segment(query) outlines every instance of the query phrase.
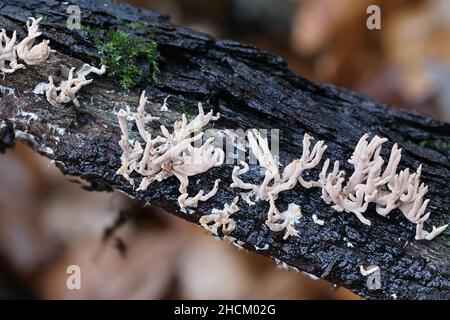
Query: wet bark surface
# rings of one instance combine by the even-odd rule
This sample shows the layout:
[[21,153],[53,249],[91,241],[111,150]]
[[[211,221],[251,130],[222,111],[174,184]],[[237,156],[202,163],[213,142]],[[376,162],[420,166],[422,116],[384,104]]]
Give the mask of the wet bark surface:
[[[349,174],[350,167],[347,162],[359,138],[367,131],[390,139],[382,154],[387,157],[393,142],[397,142],[403,150],[400,167],[416,168],[423,163],[422,181],[428,184],[431,216],[426,225],[426,230],[449,222],[450,202],[448,195],[450,172],[450,148],[422,147],[419,142],[439,139],[448,144],[450,140],[450,125],[419,114],[397,110],[350,91],[330,85],[317,85],[291,72],[283,59],[249,45],[219,39],[171,24],[168,16],[109,1],[76,1],[81,8],[82,22],[105,30],[138,21],[146,21],[152,28],[161,53],[159,85],[144,80],[127,93],[121,88],[116,78],[96,75],[94,82],[79,92],[80,108],[69,105],[59,108],[51,106],[43,96],[32,93],[34,86],[52,74],[57,82],[64,77],[72,66],[79,67],[83,63],[100,64],[95,54],[98,49],[94,37],[85,30],[70,30],[66,28],[68,3],[50,0],[1,0],[0,5],[0,26],[10,31],[17,30],[19,40],[25,36],[25,22],[28,17],[47,16],[41,25],[44,37],[50,39],[52,48],[57,50],[46,63],[18,71],[0,80],[0,150],[12,146],[15,140],[26,142],[31,148],[53,160],[64,174],[81,177],[90,183],[87,189],[100,191],[119,190],[130,196],[162,207],[171,213],[197,224],[201,216],[232,201],[242,190],[229,188],[233,165],[224,165],[192,178],[189,191],[192,196],[200,189],[209,190],[217,177],[222,180],[218,194],[189,213],[180,212],[177,202],[179,181],[174,177],[153,184],[144,192],[136,192],[122,177],[114,174],[120,165],[121,150],[118,144],[120,133],[115,112],[128,106],[135,111],[140,93],[144,88],[150,101],[161,102],[170,93],[170,112],[160,112],[158,107],[146,109],[154,116],[161,116],[161,120],[153,123],[154,134],[158,134],[160,124],[170,126],[184,111],[196,116],[198,100],[222,116],[213,126],[219,129],[280,129],[280,158],[283,165],[301,156],[303,134],[308,133],[328,145],[324,158],[339,160]],[[373,222],[371,226],[363,225],[353,214],[335,211],[321,200],[319,189],[297,188],[280,194],[277,205],[282,211],[293,201],[302,207],[303,216],[296,226],[300,236],[282,240],[284,232],[271,232],[265,224],[269,204],[262,201],[251,207],[240,199],[240,211],[233,215],[237,225],[232,235],[237,238],[245,249],[278,259],[299,270],[341,285],[366,298],[377,299],[450,299],[450,229],[432,241],[414,241],[415,227],[396,209],[386,218],[377,215],[371,206],[365,215]],[[359,270],[361,266],[378,265],[381,270],[381,289],[370,290]],[[246,181],[261,181],[260,171],[254,168],[245,177]],[[312,219],[313,213],[326,222],[323,226],[315,224]],[[320,166],[308,172],[310,178],[319,176]],[[129,29],[130,33],[150,36],[146,31]]]

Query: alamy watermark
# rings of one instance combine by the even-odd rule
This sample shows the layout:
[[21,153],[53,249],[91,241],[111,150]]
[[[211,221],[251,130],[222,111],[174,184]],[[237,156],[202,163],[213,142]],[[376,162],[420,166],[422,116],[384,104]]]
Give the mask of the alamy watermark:
[[66,285],[67,289],[72,290],[81,290],[81,268],[77,265],[69,265],[66,270],[66,272],[68,276],[66,280]]
[[66,23],[67,28],[71,30],[76,29],[81,29],[81,10],[79,6],[73,5],[69,5],[66,11],[69,15],[69,16]]
[[[237,129],[209,129],[204,131],[202,138],[193,142],[193,148],[201,148],[209,138],[214,138],[212,145],[216,148],[224,150],[225,155],[224,164],[238,164],[241,162],[246,162],[249,164],[257,164],[257,157],[252,151],[247,138],[250,131],[257,132],[263,139],[267,139],[269,150],[274,160],[278,163],[280,147],[280,129],[253,129],[249,130]],[[203,160],[207,161],[208,154],[204,154],[205,159],[199,159],[196,157],[185,157],[186,163],[195,165],[203,163]],[[189,149],[184,152],[188,155]]]
[[379,6],[377,5],[369,5],[367,8],[366,13],[371,15],[367,18],[366,23],[366,25],[369,30],[380,30],[381,28],[381,10]]

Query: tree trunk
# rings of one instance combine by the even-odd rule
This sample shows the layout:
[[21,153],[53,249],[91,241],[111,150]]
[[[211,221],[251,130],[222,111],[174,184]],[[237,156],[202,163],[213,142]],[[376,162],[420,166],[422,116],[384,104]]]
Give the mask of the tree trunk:
[[[429,187],[431,215],[426,228],[449,223],[450,201],[448,190],[450,171],[450,148],[424,147],[421,141],[439,139],[448,145],[450,141],[450,125],[419,114],[400,111],[376,102],[356,93],[330,85],[316,85],[291,72],[283,59],[251,46],[227,40],[216,40],[209,36],[171,24],[168,16],[109,1],[77,1],[82,13],[82,23],[105,30],[120,25],[126,27],[130,22],[145,21],[151,26],[161,55],[159,85],[145,80],[127,93],[121,88],[116,78],[101,76],[79,92],[81,107],[53,107],[41,96],[32,92],[35,85],[53,74],[55,79],[73,66],[89,63],[98,66],[100,61],[95,56],[98,47],[93,36],[84,30],[69,30],[66,26],[68,3],[51,0],[9,0],[0,2],[0,26],[10,31],[18,29],[18,40],[25,36],[25,22],[28,17],[47,16],[41,24],[43,35],[57,52],[52,54],[46,63],[17,71],[0,80],[0,150],[11,146],[14,140],[24,141],[35,150],[53,160],[64,174],[81,177],[90,183],[90,190],[120,190],[130,196],[162,207],[171,213],[197,224],[201,216],[232,201],[241,190],[229,188],[233,165],[223,165],[198,176],[201,183],[190,188],[190,195],[203,188],[208,191],[217,177],[222,180],[217,195],[198,206],[192,214],[180,212],[177,202],[179,182],[174,177],[151,184],[146,192],[136,192],[122,177],[115,174],[120,165],[121,150],[118,144],[120,133],[115,112],[128,104],[133,111],[137,106],[140,92],[145,89],[150,101],[161,102],[170,93],[170,112],[151,112],[156,116],[161,116],[160,122],[156,121],[154,128],[172,123],[183,111],[195,115],[198,101],[222,115],[215,124],[215,128],[256,128],[280,130],[280,159],[285,164],[301,155],[303,134],[308,133],[329,145],[323,157],[343,162],[350,157],[359,138],[367,131],[390,139],[389,148],[396,141],[403,150],[401,165],[415,169],[423,163],[423,180]],[[237,225],[232,235],[242,242],[245,249],[253,251],[268,245],[268,249],[257,252],[280,260],[299,270],[341,285],[366,298],[377,299],[450,299],[450,229],[432,241],[414,241],[415,225],[409,222],[396,210],[386,218],[378,216],[371,206],[365,215],[373,222],[371,226],[363,225],[353,214],[335,211],[321,200],[319,189],[296,188],[280,194],[277,205],[284,210],[288,203],[295,202],[302,207],[303,217],[297,227],[300,236],[282,240],[283,232],[271,232],[265,224],[269,204],[263,200],[251,207],[240,200],[240,211],[233,215]],[[378,265],[381,270],[381,289],[370,290],[359,270],[361,266]],[[310,217],[315,213],[326,222],[323,226],[316,225]],[[259,181],[258,169],[249,173],[249,180]],[[147,31],[129,29],[130,33],[150,36]],[[320,169],[311,170],[311,178],[317,176]]]

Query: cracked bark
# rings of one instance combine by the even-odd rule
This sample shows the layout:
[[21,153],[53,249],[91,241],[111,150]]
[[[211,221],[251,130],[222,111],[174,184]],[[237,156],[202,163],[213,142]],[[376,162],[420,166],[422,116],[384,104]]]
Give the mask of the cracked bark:
[[[97,65],[95,41],[87,31],[69,30],[65,27],[67,3],[51,0],[9,0],[0,2],[0,27],[18,31],[18,39],[24,38],[26,17],[44,15],[49,17],[40,27],[56,51],[45,64],[20,70],[0,81],[3,88],[13,88],[15,93],[0,89],[0,152],[12,145],[15,140],[26,142],[31,148],[53,160],[64,174],[83,177],[93,190],[120,190],[132,197],[155,204],[180,217],[197,224],[200,217],[215,207],[222,208],[224,203],[230,203],[239,190],[229,188],[232,165],[224,165],[199,176],[202,182],[190,187],[190,195],[202,188],[209,190],[217,177],[222,181],[218,194],[198,207],[192,215],[178,211],[178,182],[174,177],[151,185],[146,192],[137,192],[115,172],[120,165],[119,130],[114,112],[127,105],[136,109],[141,90],[145,89],[150,101],[160,102],[170,93],[170,113],[161,113],[155,109],[150,112],[163,118],[153,126],[156,133],[160,124],[169,125],[185,111],[195,115],[197,101],[203,101],[206,111],[211,107],[222,115],[215,128],[248,128],[280,129],[280,156],[284,164],[301,155],[303,133],[307,132],[316,138],[325,140],[328,148],[324,156],[334,160],[339,159],[348,171],[347,160],[360,136],[368,131],[390,139],[385,151],[396,141],[403,150],[401,165],[414,169],[423,164],[423,181],[429,185],[430,208],[433,212],[426,229],[449,222],[450,202],[448,187],[450,175],[450,149],[442,150],[420,147],[420,141],[434,138],[450,143],[450,125],[418,114],[396,110],[355,93],[330,85],[316,85],[291,72],[283,59],[250,46],[231,41],[214,39],[209,36],[171,24],[168,16],[108,1],[76,1],[81,9],[83,22],[103,29],[136,21],[146,21],[153,28],[160,52],[161,83],[157,85],[144,81],[128,93],[120,89],[117,79],[98,77],[80,92],[81,107],[54,108],[43,97],[31,93],[34,86],[52,74],[56,81],[73,66],[79,67],[83,62]],[[249,251],[269,245],[269,249],[258,253],[279,259],[300,270],[343,286],[366,298],[377,299],[450,299],[450,229],[433,241],[414,241],[415,225],[408,222],[397,209],[386,218],[378,216],[371,206],[366,215],[373,222],[371,227],[362,225],[353,214],[337,212],[320,200],[320,190],[296,188],[280,195],[277,206],[284,210],[291,201],[302,206],[303,217],[297,227],[300,236],[283,241],[283,232],[271,232],[264,223],[268,206],[264,201],[250,208],[241,200],[239,205],[241,210],[233,215],[238,225],[233,234]],[[369,290],[359,270],[360,265],[378,265],[381,270],[381,290]],[[314,213],[326,221],[323,227],[315,224],[311,217]],[[247,176],[247,180],[258,181],[257,169]],[[315,168],[310,175],[317,175],[321,168]],[[38,119],[28,117],[26,112],[35,114]],[[146,36],[145,31],[131,31]]]

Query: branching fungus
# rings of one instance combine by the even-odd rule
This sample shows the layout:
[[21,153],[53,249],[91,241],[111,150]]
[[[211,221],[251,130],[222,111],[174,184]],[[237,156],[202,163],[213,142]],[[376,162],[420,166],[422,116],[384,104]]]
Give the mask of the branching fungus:
[[[11,73],[19,69],[25,68],[24,64],[18,64],[17,61],[16,48],[15,44],[16,40],[16,31],[14,31],[10,39],[6,33],[5,29],[1,29],[0,32],[0,71],[3,73]],[[6,66],[8,62],[9,67]]]
[[145,113],[145,106],[147,101],[144,90],[141,96],[139,106],[135,115],[135,120],[139,133],[145,144],[145,150],[137,140],[131,150],[128,136],[127,117],[131,115],[123,109],[119,110],[118,116],[122,137],[119,143],[123,151],[122,164],[117,172],[134,186],[134,179],[130,177],[131,173],[136,172],[144,176],[137,190],[146,190],[150,184],[155,181],[161,181],[173,175],[180,181],[178,202],[181,208],[196,207],[199,201],[206,201],[216,194],[220,180],[216,180],[213,189],[206,195],[202,189],[193,197],[189,197],[187,190],[189,182],[189,177],[205,172],[214,167],[222,165],[224,160],[224,151],[212,145],[214,138],[209,138],[199,147],[192,146],[194,142],[199,142],[203,135],[202,129],[210,122],[218,119],[220,115],[214,116],[212,110],[205,115],[201,102],[198,106],[198,115],[189,123],[184,113],[181,121],[174,122],[174,128],[172,134],[165,126],[161,126],[162,135],[152,139],[152,135],[145,128],[146,124],[156,118]]
[[59,86],[55,86],[52,75],[48,77],[49,82],[46,84],[38,84],[33,92],[42,94],[45,92],[48,102],[54,106],[59,106],[62,104],[66,104],[72,101],[76,108],[80,106],[78,99],[77,101],[76,93],[84,86],[91,83],[94,79],[86,79],[86,76],[92,73],[100,75],[105,74],[106,68],[103,64],[100,69],[91,66],[85,63],[76,73],[77,77],[74,79],[73,73],[75,69],[74,67],[70,69],[67,81],[62,81]]
[[347,161],[354,166],[354,170],[344,187],[345,177],[345,172],[339,170],[339,161],[335,161],[332,171],[327,174],[330,161],[326,160],[318,181],[315,185],[322,187],[322,199],[327,203],[334,203],[333,208],[338,211],[345,211],[354,213],[362,223],[370,225],[370,221],[362,215],[371,202],[376,204],[376,213],[386,217],[394,208],[399,208],[410,221],[416,224],[416,240],[424,239],[430,240],[445,230],[448,225],[433,228],[431,232],[423,231],[423,225],[431,213],[425,213],[429,199],[423,200],[428,188],[424,183],[420,184],[421,165],[415,173],[410,173],[409,168],[396,173],[401,157],[401,151],[396,144],[392,147],[388,163],[382,173],[382,168],[384,161],[380,154],[382,145],[388,139],[375,136],[369,143],[367,140],[369,135],[365,134],[360,139],[351,158]]
[[286,240],[290,236],[298,236],[298,231],[294,228],[295,224],[299,222],[299,220],[302,216],[301,210],[299,206],[294,203],[290,203],[287,210],[280,213],[276,207],[275,202],[271,196],[270,199],[270,206],[266,223],[272,231],[277,231],[275,232],[286,230],[285,234],[282,239]]
[[221,228],[222,233],[224,236],[228,236],[234,231],[236,224],[234,220],[230,216],[235,213],[239,211],[239,207],[236,205],[240,197],[236,196],[231,204],[225,204],[223,210],[216,209],[214,208],[211,213],[212,214],[202,216],[199,221],[202,226],[209,231],[215,235],[218,235],[218,229]]
[[243,182],[239,177],[249,171],[249,166],[245,162],[241,162],[242,168],[235,166],[233,170],[231,187],[244,189],[250,191],[242,197],[250,204],[254,203],[250,199],[254,196],[256,201],[263,200],[270,201],[270,206],[266,223],[272,231],[281,231],[286,229],[285,239],[290,235],[296,235],[297,233],[294,228],[294,224],[301,216],[300,208],[294,204],[290,204],[288,210],[280,213],[276,207],[275,202],[280,192],[293,189],[298,182],[305,188],[311,188],[315,182],[305,181],[302,176],[303,171],[313,168],[318,165],[326,148],[323,141],[320,141],[315,144],[312,150],[310,150],[311,138],[308,134],[304,134],[303,145],[303,153],[301,158],[293,161],[285,167],[284,171],[280,174],[278,167],[278,162],[274,157],[269,149],[267,139],[262,137],[256,129],[248,132],[249,147],[259,162],[260,166],[264,169],[264,179],[261,185],[257,185]]
[[40,63],[46,61],[50,53],[55,51],[49,47],[49,40],[44,40],[40,43],[35,45],[35,40],[43,33],[38,31],[39,23],[42,19],[42,17],[37,19],[33,18],[29,18],[26,23],[28,31],[28,36],[21,41],[17,47],[17,54],[26,64],[31,65],[35,65]]

